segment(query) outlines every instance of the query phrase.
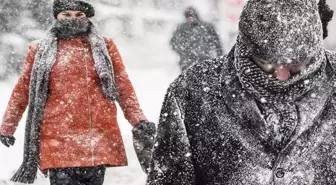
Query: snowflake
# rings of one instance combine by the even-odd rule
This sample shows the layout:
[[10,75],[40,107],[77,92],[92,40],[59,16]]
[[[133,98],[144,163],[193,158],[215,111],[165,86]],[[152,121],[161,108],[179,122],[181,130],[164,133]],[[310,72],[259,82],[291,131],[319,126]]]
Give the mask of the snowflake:
[[266,103],[267,101],[264,97],[259,100],[263,103]]
[[209,87],[205,87],[203,90],[206,92],[209,92],[211,89]]

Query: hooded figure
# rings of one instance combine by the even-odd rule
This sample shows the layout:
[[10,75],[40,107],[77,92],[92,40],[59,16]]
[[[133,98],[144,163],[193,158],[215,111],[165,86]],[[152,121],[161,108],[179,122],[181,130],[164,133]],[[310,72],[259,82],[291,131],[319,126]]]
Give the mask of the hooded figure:
[[147,120],[141,109],[132,85],[126,72],[123,62],[116,46],[112,39],[101,36],[96,28],[88,18],[93,17],[95,13],[92,5],[86,1],[62,0],[55,0],[53,7],[55,18],[55,24],[42,40],[30,44],[28,53],[24,64],[22,73],[14,89],[0,127],[0,141],[8,147],[15,143],[14,133],[27,106],[28,110],[25,133],[24,156],[21,167],[11,180],[16,182],[27,183],[34,183],[38,169],[45,173],[49,172],[51,185],[71,185],[78,184],[99,185],[103,184],[105,171],[105,167],[127,166],[127,159],[117,119],[117,112],[116,103],[118,102],[126,118],[133,125],[134,148],[145,171],[148,165],[155,132],[155,125]]
[[198,12],[192,7],[189,7],[185,10],[184,14],[186,22],[179,25],[176,29],[171,39],[170,44],[175,52],[179,55],[180,59],[179,64],[182,71],[186,69],[195,62],[201,61],[214,58],[222,55],[223,54],[221,42],[219,36],[216,31],[214,26],[210,23],[204,22],[200,19]]
[[[336,54],[323,48],[323,29],[333,14],[323,0],[319,4],[314,0],[249,0],[244,8],[239,24],[239,33],[236,44],[228,55],[212,61],[202,62],[192,66],[170,86],[163,105],[147,183],[149,185],[211,185],[215,184],[238,185],[336,185],[336,115],[336,84]],[[327,10],[326,14],[317,10]]]

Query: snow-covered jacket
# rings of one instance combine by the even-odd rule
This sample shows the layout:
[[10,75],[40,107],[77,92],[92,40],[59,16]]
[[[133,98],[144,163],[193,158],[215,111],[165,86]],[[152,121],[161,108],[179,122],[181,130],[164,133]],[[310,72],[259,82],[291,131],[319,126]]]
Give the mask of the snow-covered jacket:
[[[53,168],[58,168],[107,165],[108,166],[123,166],[127,165],[127,160],[121,135],[117,120],[117,108],[115,103],[104,96],[101,86],[99,77],[96,71],[91,47],[87,38],[76,38],[69,40],[58,40],[57,60],[52,68],[50,75],[48,98],[44,110],[40,134],[40,169],[43,170]],[[0,134],[8,136],[13,135],[24,112],[29,102],[29,91],[31,75],[36,53],[38,49],[39,43],[34,41],[29,47],[29,49],[22,73],[13,91],[0,128]],[[107,49],[112,60],[116,84],[118,88],[119,99],[119,103],[127,120],[134,126],[142,120],[147,120],[140,107],[132,85],[126,72],[122,59],[116,46],[111,39],[105,38]]]
[[227,56],[216,60],[199,63],[186,70],[170,87],[166,95],[161,114],[155,147],[153,153],[150,172],[147,181],[147,185],[271,185],[336,185],[336,115],[335,72],[336,54],[326,50],[328,82],[319,85],[295,103],[299,122],[289,140],[280,149],[275,147],[266,139],[267,131],[266,124],[273,121],[272,115],[265,116],[261,114],[255,100],[242,88],[233,65],[234,61],[234,56],[233,52]]

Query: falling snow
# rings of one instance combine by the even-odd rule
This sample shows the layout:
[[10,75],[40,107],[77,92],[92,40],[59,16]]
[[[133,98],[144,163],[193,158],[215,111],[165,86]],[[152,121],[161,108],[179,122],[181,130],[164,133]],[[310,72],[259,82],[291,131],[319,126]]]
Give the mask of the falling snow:
[[[299,118],[295,124],[282,124],[284,115],[279,113],[276,109],[269,111],[262,111],[271,101],[266,97],[260,96],[256,98],[261,104],[256,105],[242,89],[236,74],[232,74],[233,66],[228,66],[232,62],[227,56],[218,59],[197,64],[178,78],[170,87],[159,121],[158,139],[155,144],[155,149],[152,173],[148,181],[150,185],[177,184],[192,185],[196,178],[193,174],[199,175],[201,181],[197,184],[252,184],[269,185],[274,178],[276,184],[304,184],[321,185],[336,184],[335,118],[331,112],[335,112],[336,99],[330,95],[332,90],[322,85],[329,84],[334,88],[336,83],[326,82],[306,93],[295,108],[291,105],[283,105],[288,109],[297,111]],[[221,55],[220,51],[211,52],[202,50],[206,43],[213,41],[210,45],[215,50],[221,47],[226,54],[236,41],[237,31],[237,19],[244,1],[221,0],[217,1],[203,0],[154,0],[150,1],[112,0],[98,0],[94,2],[97,9],[97,16],[94,20],[102,34],[113,38],[124,60],[127,71],[134,86],[142,108],[148,119],[158,122],[164,95],[169,85],[180,72],[183,58],[177,50],[189,47],[189,51],[182,50],[183,55],[201,55],[196,57],[204,59]],[[0,5],[0,101],[0,118],[5,111],[12,90],[20,73],[29,43],[34,40],[42,38],[50,27],[53,19],[50,9],[50,1],[16,0],[1,0]],[[105,152],[114,152],[111,148],[121,143],[125,145],[129,166],[118,168],[107,168],[105,185],[119,184],[137,185],[146,183],[146,177],[141,168],[133,147],[131,131],[132,127],[125,118],[120,107],[111,107],[99,111],[106,115],[117,108],[119,112],[117,116],[119,126],[123,137],[109,147],[104,146]],[[58,127],[64,129],[67,133],[50,130],[44,134],[56,134],[61,138],[80,147],[87,148],[98,145],[107,136],[98,133],[92,139],[89,134],[71,134],[80,109],[90,110],[76,105],[79,96],[70,92],[62,98],[56,97],[57,108],[49,112],[49,117],[62,116],[62,123],[55,123]],[[15,134],[17,141],[14,147],[8,149],[0,145],[0,185],[13,185],[9,180],[22,161],[24,130],[27,113],[25,113]],[[203,25],[195,28],[193,32],[178,32],[184,19],[184,9],[193,4],[199,12]],[[71,55],[83,52],[73,47],[63,49],[58,69],[63,73],[69,64]],[[329,36],[324,42],[327,49],[336,50],[335,26],[335,19],[329,25]],[[276,147],[265,147],[264,142],[277,146],[287,138],[288,132],[293,134],[292,139],[294,147],[281,151]],[[179,43],[168,43],[175,35],[195,34],[189,43],[182,37],[177,39]],[[43,146],[58,148],[63,146],[59,139],[52,138]],[[55,82],[55,87],[77,88],[64,78],[65,83]],[[68,150],[68,155],[84,162],[89,159]],[[284,24],[290,24],[290,20],[280,14],[276,14],[276,19]],[[48,184],[48,179],[43,178],[43,174],[39,173],[36,184]],[[94,83],[94,78],[78,77],[78,81]],[[314,80],[308,79],[298,86],[303,87],[314,84]],[[259,41],[266,45],[272,44],[274,39],[268,38]],[[304,31],[299,29],[287,30],[289,35]],[[58,151],[49,155],[63,156],[66,151]],[[329,0],[330,5],[335,8],[336,4],[333,0]],[[76,111],[64,113],[63,109],[71,109]],[[243,73],[252,73],[251,68],[247,68]],[[290,47],[286,49],[287,54],[293,52]],[[304,46],[300,45],[296,49],[305,50]],[[187,59],[186,66],[193,65]],[[175,166],[182,170],[174,172]],[[285,116],[295,119],[290,113]],[[289,38],[281,38],[284,43]],[[105,155],[101,160],[109,160]],[[287,58],[286,63],[294,62]],[[79,71],[77,67],[70,72]],[[326,54],[332,58],[332,52]],[[271,10],[272,6],[268,5],[267,9]],[[206,37],[209,28],[211,33]],[[100,129],[92,131],[99,133]],[[128,103],[135,101],[131,98]],[[276,177],[284,174],[283,178]]]

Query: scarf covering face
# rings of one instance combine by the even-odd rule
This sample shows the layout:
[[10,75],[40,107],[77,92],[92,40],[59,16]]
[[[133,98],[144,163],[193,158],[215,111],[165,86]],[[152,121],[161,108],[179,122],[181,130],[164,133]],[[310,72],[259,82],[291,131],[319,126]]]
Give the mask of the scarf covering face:
[[89,19],[85,17],[86,18],[77,18],[61,20],[56,20],[56,22],[54,25],[52,30],[56,35],[58,39],[70,39],[83,36],[87,36],[90,32],[90,28],[92,27],[91,23]]
[[[18,171],[14,175],[11,180],[15,182],[26,183],[34,183],[40,163],[39,153],[40,139],[40,128],[42,121],[44,108],[48,97],[48,91],[50,72],[56,60],[58,39],[56,34],[53,30],[56,28],[54,27],[48,33],[45,39],[40,42],[38,51],[37,51],[31,76],[28,112],[25,131],[24,154],[23,162]],[[88,36],[92,51],[95,64],[95,68],[100,79],[100,83],[104,94],[110,101],[117,101],[118,97],[117,88],[115,84],[112,63],[106,47],[104,39],[98,33],[94,26],[92,25],[91,30]]]
[[[239,34],[235,51],[235,67],[238,72],[239,79],[245,89],[257,99],[266,102],[293,101],[300,97],[314,87],[326,77],[325,72],[326,61],[322,41],[322,26],[318,11],[317,2],[314,0],[249,0],[243,11],[239,25]],[[308,67],[298,74],[293,75],[288,81],[281,81],[270,75],[262,71],[251,59],[252,56],[257,56],[267,61],[271,64],[293,64],[308,63]]]

